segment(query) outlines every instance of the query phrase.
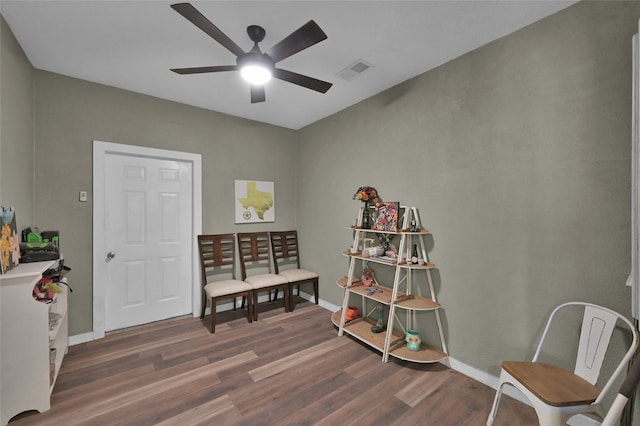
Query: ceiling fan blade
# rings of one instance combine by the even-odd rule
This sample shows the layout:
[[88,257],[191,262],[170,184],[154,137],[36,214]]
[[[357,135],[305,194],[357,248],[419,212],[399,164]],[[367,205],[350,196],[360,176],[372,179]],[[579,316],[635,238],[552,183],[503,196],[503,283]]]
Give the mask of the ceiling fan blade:
[[172,8],[207,34],[227,49],[237,56],[241,55],[245,53],[240,47],[211,22],[194,7],[188,3],[179,3],[171,5]]
[[320,80],[304,75],[300,74],[290,71],[282,69],[275,69],[273,73],[273,77],[278,79],[292,83],[318,92],[325,93],[332,87],[332,83],[327,82]]
[[170,69],[174,72],[180,74],[188,74],[207,73],[225,71],[234,71],[238,69],[238,65],[227,65],[223,66],[212,66],[202,67],[184,68],[180,68]]
[[286,37],[266,52],[266,53],[276,63],[327,38],[327,36],[321,28],[311,19],[310,21]]
[[251,85],[251,103],[255,103],[264,102],[266,99],[264,86],[261,86]]

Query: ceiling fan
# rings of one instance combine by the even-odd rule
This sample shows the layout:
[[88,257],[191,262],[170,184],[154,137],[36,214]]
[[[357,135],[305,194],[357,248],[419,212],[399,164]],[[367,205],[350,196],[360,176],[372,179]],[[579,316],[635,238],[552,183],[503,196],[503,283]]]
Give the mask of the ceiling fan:
[[247,32],[254,45],[250,51],[245,52],[234,42],[195,8],[189,2],[170,5],[176,11],[211,37],[236,56],[236,65],[229,65],[170,69],[179,74],[193,74],[240,70],[243,77],[251,83],[251,103],[264,102],[266,98],[264,84],[272,77],[298,85],[325,94],[333,84],[280,68],[276,68],[275,64],[327,38],[327,36],[315,22],[311,20],[275,45],[263,54],[257,44],[264,39],[265,31],[262,27],[255,25],[247,26]]

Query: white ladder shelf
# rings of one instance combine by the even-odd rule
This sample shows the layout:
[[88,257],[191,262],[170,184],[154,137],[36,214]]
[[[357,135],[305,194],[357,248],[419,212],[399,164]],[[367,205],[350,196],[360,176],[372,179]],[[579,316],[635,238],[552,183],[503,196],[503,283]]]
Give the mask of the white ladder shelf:
[[[354,233],[353,247],[342,254],[350,258],[348,275],[338,280],[337,284],[345,290],[342,309],[332,315],[332,321],[338,328],[338,335],[348,334],[382,352],[382,362],[388,362],[390,356],[404,360],[420,363],[448,362],[448,353],[440,315],[440,308],[434,288],[431,272],[436,266],[429,261],[427,249],[424,242],[424,236],[431,233],[422,226],[417,207],[399,206],[403,213],[399,219],[400,229],[395,232],[366,229],[361,229],[364,208],[360,208],[357,224],[353,227]],[[410,351],[405,342],[405,334],[416,325],[416,314],[421,311],[429,311],[434,314],[440,342],[440,349],[436,349],[422,342],[418,351]],[[399,245],[396,258],[365,256],[360,248],[361,243],[369,234],[388,234],[399,237]],[[362,269],[375,265],[385,265],[396,269],[392,286],[386,286],[377,282],[370,287],[366,287],[355,274],[358,263],[362,263]],[[378,303],[388,306],[389,313],[385,318],[386,330],[379,333],[373,333],[370,327],[376,323],[370,316],[376,311]],[[353,296],[360,296],[360,305],[361,317],[347,322],[346,314],[350,304],[353,300]],[[412,264],[411,259],[411,248],[414,244],[418,245],[424,264]],[[367,312],[367,301],[373,301],[377,304]],[[416,232],[410,231],[412,219],[416,224]],[[404,321],[401,321],[397,314],[404,310]],[[417,277],[424,272],[426,280],[420,281]]]

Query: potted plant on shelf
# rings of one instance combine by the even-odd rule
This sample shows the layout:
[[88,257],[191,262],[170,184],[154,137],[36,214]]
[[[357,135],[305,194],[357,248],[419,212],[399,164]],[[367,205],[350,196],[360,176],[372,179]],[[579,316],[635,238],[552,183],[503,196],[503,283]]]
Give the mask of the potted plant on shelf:
[[369,206],[372,202],[374,204],[381,201],[378,192],[374,187],[368,186],[360,186],[357,190],[353,197],[354,200],[358,200],[364,202],[364,207],[362,220],[361,227],[363,229],[370,229],[371,223],[370,213]]

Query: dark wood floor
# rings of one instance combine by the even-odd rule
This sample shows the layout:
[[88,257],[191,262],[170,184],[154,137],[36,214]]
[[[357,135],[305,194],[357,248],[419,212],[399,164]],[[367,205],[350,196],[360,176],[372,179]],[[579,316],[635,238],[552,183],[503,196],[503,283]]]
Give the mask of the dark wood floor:
[[[309,302],[299,303],[294,312],[287,313],[273,305],[261,307],[260,321],[249,325],[241,312],[222,314],[214,335],[207,330],[209,319],[180,318],[110,333],[103,339],[70,347],[52,396],[52,408],[44,413],[26,413],[11,421],[12,425],[210,425],[345,425],[484,425],[494,396],[494,390],[440,364],[428,365],[405,364],[395,361],[383,364],[380,354],[348,337],[337,337],[337,331],[330,321],[330,312]],[[533,409],[504,396],[495,425],[538,425]]]

